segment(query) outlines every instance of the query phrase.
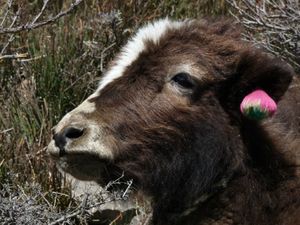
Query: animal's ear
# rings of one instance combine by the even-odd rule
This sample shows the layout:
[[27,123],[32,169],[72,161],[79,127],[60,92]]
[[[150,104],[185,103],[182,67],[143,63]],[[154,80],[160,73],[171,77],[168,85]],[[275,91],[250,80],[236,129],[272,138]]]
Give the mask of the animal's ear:
[[260,90],[266,94],[265,96],[270,97],[265,101],[272,100],[277,103],[287,90],[294,73],[293,69],[288,64],[277,58],[272,57],[265,53],[264,53],[259,50],[247,50],[240,54],[235,65],[234,71],[228,79],[226,79],[225,84],[222,88],[221,95],[222,101],[227,110],[229,110],[235,114],[241,114],[240,110],[240,106],[247,95],[249,99],[249,94],[254,93],[253,96],[257,96],[256,90]]

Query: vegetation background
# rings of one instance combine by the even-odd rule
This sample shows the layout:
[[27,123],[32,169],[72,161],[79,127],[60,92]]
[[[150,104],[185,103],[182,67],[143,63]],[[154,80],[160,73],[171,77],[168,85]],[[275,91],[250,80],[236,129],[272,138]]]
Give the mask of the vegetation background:
[[[137,0],[51,0],[9,0],[0,2],[0,224],[83,224],[92,223],[90,214],[81,208],[81,204],[73,199],[64,178],[58,172],[47,156],[46,147],[51,138],[51,129],[63,115],[84,100],[95,88],[109,61],[139,26],[155,19],[167,16],[174,19],[195,18],[206,16],[230,16],[245,26],[244,38],[266,48],[272,54],[279,55],[287,60],[299,71],[300,35],[299,27],[300,21],[300,8],[298,0],[281,0],[277,1],[267,0],[238,0],[234,1],[216,0],[151,0],[147,1]],[[69,13],[38,28],[27,26],[53,18],[68,9],[71,9]],[[127,224],[124,219],[114,222],[98,222],[98,224]],[[21,30],[13,30],[17,27]]]

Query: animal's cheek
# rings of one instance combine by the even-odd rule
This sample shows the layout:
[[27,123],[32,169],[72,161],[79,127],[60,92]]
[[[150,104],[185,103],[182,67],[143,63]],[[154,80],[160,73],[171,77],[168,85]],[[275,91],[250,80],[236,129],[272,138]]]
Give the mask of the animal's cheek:
[[109,159],[113,159],[114,156],[113,151],[106,140],[107,140],[107,135],[99,125],[95,124],[89,124],[87,123],[84,134],[82,137],[69,141],[66,146],[66,153],[69,154],[75,154],[79,152],[85,154],[91,154],[96,155],[100,158]]
[[165,102],[169,104],[171,104],[175,106],[186,106],[190,104],[191,94],[190,92],[185,92],[181,90],[177,87],[171,84],[172,83],[167,83],[164,87],[161,93],[157,96],[156,100],[161,103],[161,102]]

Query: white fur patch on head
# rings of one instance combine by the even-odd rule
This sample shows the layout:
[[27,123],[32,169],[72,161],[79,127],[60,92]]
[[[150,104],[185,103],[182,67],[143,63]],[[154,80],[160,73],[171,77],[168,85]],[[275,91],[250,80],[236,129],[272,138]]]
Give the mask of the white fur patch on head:
[[102,79],[96,92],[97,92],[104,88],[108,84],[114,80],[122,76],[126,68],[133,62],[138,58],[139,54],[145,50],[145,42],[150,41],[155,42],[153,43],[158,44],[161,37],[165,34],[167,30],[172,29],[177,29],[181,27],[185,22],[172,21],[167,18],[150,23],[138,30],[135,36],[122,48],[121,53],[114,66],[106,73]]

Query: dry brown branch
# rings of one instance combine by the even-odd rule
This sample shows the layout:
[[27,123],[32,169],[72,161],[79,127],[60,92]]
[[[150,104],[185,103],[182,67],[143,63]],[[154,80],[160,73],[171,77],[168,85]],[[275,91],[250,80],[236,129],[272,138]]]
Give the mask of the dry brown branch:
[[13,130],[14,130],[14,128],[10,128],[2,131],[0,131],[0,134],[8,133],[9,132]]
[[[54,225],[59,224],[73,218],[78,217],[81,215],[89,214],[89,210],[93,209],[98,208],[103,205],[108,203],[117,201],[122,200],[126,200],[131,190],[132,185],[133,181],[132,180],[125,182],[121,181],[124,177],[123,173],[120,177],[113,181],[109,182],[109,183],[104,190],[104,192],[108,192],[106,190],[115,185],[126,184],[126,189],[122,192],[112,196],[109,194],[107,195],[99,201],[93,203],[93,201],[89,199],[89,194],[85,194],[83,200],[79,206],[72,212],[64,215],[60,218],[50,223],[50,225]],[[120,211],[120,215],[122,215],[121,213]]]
[[4,162],[4,158],[0,163],[0,168],[3,164]]
[[12,26],[5,28],[0,28],[0,35],[3,34],[12,34],[17,33],[23,31],[27,31],[31,30],[50,24],[55,22],[59,19],[67,15],[75,9],[83,0],[77,0],[73,3],[71,4],[69,8],[65,10],[60,12],[56,15],[45,20],[38,22],[39,19],[45,10],[49,1],[48,0],[44,0],[44,4],[41,10],[33,20],[32,22],[28,22],[24,24],[17,26],[16,27]]
[[26,53],[15,53],[17,54],[5,55],[1,55],[0,53],[0,61],[4,59],[18,59],[27,58],[28,56],[28,54]]
[[2,28],[5,22],[8,17],[10,9],[11,9],[12,3],[13,0],[8,0],[7,3],[7,10],[6,10],[2,20],[0,24],[1,29]]
[[8,0],[6,4],[4,9],[2,9],[3,15],[1,19],[0,26],[0,36],[3,35],[2,43],[3,42],[2,48],[0,51],[0,61],[7,59],[13,59],[22,60],[22,62],[35,60],[39,57],[30,58],[28,53],[9,52],[9,47],[15,39],[17,33],[36,29],[40,27],[54,23],[63,17],[75,10],[78,5],[85,0],[75,0],[69,5],[67,9],[61,11],[55,15],[51,16],[47,16],[46,10],[49,4],[49,0],[44,0],[43,5],[36,15],[34,13],[26,22],[21,21],[21,15],[22,11],[23,13],[27,10],[23,7],[19,7],[16,12],[12,12],[12,5],[15,4],[13,0]]
[[[0,188],[0,213],[0,221],[6,224],[31,224],[35,223],[40,224],[48,224],[52,225],[61,224],[72,224],[77,219],[87,221],[95,210],[99,210],[103,205],[117,201],[126,199],[130,191],[132,182],[130,181],[122,181],[123,175],[115,181],[110,182],[110,187],[121,184],[126,186],[125,191],[120,191],[109,194],[106,190],[102,190],[94,194],[90,194],[86,193],[81,196],[77,196],[78,199],[73,198],[69,194],[61,193],[52,191],[48,192],[44,192],[41,188],[41,186],[36,183],[26,183],[22,185],[13,186],[9,184],[3,184]],[[68,206],[64,209],[62,211],[57,209],[56,201],[50,200],[54,197],[56,199],[62,197],[69,202]],[[126,215],[126,212],[119,211],[122,215]],[[108,219],[112,220],[116,218],[110,216]],[[4,162],[4,160],[0,161],[0,167]],[[75,201],[71,201],[71,197],[72,199]]]
[[247,40],[254,43],[260,47],[264,48],[271,53],[281,57],[286,60],[298,70],[300,70],[300,7],[299,0],[264,0],[260,1],[250,0],[227,0],[234,10],[230,13],[245,27],[244,38]]

